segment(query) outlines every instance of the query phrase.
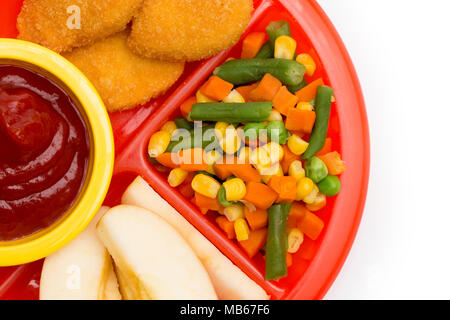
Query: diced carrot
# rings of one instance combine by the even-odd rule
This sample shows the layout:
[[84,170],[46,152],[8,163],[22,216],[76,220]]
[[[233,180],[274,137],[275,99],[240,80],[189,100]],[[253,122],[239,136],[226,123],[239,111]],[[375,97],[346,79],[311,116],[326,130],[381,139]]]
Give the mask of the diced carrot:
[[195,148],[191,149],[182,150],[179,152],[180,164],[180,168],[187,171],[205,171],[208,169],[208,165],[205,161],[204,156],[205,158],[204,150],[200,148]]
[[303,219],[307,211],[308,211],[304,205],[298,202],[293,202],[295,203],[292,203],[287,222],[288,227],[292,228],[297,227],[298,222]]
[[343,173],[346,169],[345,163],[341,160],[341,156],[338,152],[334,151],[335,152],[330,152],[324,155],[317,156],[325,163],[326,167],[327,166],[329,174],[334,175],[339,175]]
[[261,176],[259,172],[250,164],[246,163],[237,163],[237,158],[232,164],[228,164],[229,168],[233,175],[234,175],[246,182],[260,182],[261,180]]
[[266,74],[261,80],[258,85],[254,90],[250,92],[250,96],[252,100],[257,101],[272,101],[277,93],[280,89],[282,87],[282,83],[276,78],[270,74]]
[[284,146],[283,144],[284,154],[284,155],[280,163],[282,167],[284,174],[287,174],[291,163],[296,160],[300,160],[301,157],[291,152],[286,143]]
[[241,59],[250,59],[255,57],[258,53],[265,42],[266,34],[263,32],[252,32],[243,40],[241,56]]
[[250,92],[254,90],[258,85],[258,83],[253,83],[253,84],[237,87],[235,90],[239,92],[246,102],[251,102],[253,101],[250,96]]
[[324,226],[324,222],[316,215],[310,212],[311,211],[306,211],[304,217],[299,222],[298,220],[297,226],[303,233],[313,240],[316,240],[319,236]]
[[289,176],[273,176],[269,181],[269,185],[274,191],[278,193],[277,202],[286,202],[284,201],[290,202],[295,200],[296,196],[296,178]]
[[287,115],[286,119],[285,124],[286,129],[291,130],[299,130],[306,133],[311,133],[314,126],[315,121],[316,117],[316,112],[309,110],[303,110],[295,108],[290,108]]
[[176,168],[179,166],[180,162],[179,158],[177,153],[172,153],[166,152],[168,153],[164,153],[156,157],[156,160],[161,164],[166,167],[171,168]]
[[194,196],[194,191],[192,188],[190,183],[184,183],[178,187],[179,192],[185,197],[188,199]]
[[324,146],[316,155],[317,156],[324,155],[330,152],[331,152],[332,142],[331,138],[326,138]]
[[268,186],[262,183],[258,182],[248,182],[246,185],[246,195],[244,196],[244,200],[248,201],[255,205],[257,208],[265,210],[269,208],[276,200],[278,198],[278,194]]
[[197,192],[195,192],[195,202],[199,208],[218,211],[219,210],[221,205],[220,204],[217,199],[217,198],[212,199],[201,194]]
[[291,135],[295,135],[294,134],[301,138],[303,138],[306,134],[305,132],[297,130],[290,130],[289,133],[290,131]]
[[288,267],[292,266],[293,262],[292,254],[288,253],[287,252],[286,259],[286,263],[287,267]]
[[282,114],[287,115],[289,109],[295,107],[298,101],[298,98],[288,90],[286,86],[282,86],[278,92],[276,94],[273,100],[274,106],[274,108]]
[[266,242],[267,238],[267,228],[262,228],[264,229],[254,230],[250,231],[248,240],[242,241],[239,242],[240,245],[249,256],[251,258],[253,258],[262,248]]
[[226,98],[233,88],[233,84],[230,83],[218,77],[213,75],[208,79],[200,89],[201,93],[210,98],[215,100],[220,101]]
[[251,229],[251,230],[255,230],[260,229],[267,226],[268,220],[268,214],[266,210],[261,209],[257,208],[256,210],[251,211],[246,206],[245,209],[245,217]]
[[213,165],[214,169],[214,170],[217,176],[218,177],[222,180],[224,180],[231,176],[232,174],[228,165],[229,164],[223,163],[216,163]]
[[218,225],[227,235],[228,239],[235,239],[236,237],[234,226],[234,223],[229,221],[226,217],[222,216],[218,216],[215,221]]
[[195,104],[197,101],[196,97],[191,97],[189,98],[181,104],[180,109],[180,111],[183,117],[186,118],[189,113],[190,112],[191,112],[193,104]]
[[313,81],[303,88],[296,92],[296,96],[300,99],[298,101],[309,102],[314,99],[316,95],[317,87],[324,84],[323,80],[324,79],[320,78],[314,81]]

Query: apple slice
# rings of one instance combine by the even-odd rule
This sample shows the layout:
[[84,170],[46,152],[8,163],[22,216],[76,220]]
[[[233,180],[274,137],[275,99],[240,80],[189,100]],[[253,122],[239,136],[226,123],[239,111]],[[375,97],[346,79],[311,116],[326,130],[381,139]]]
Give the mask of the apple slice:
[[122,203],[137,206],[148,209],[154,212],[169,223],[180,233],[193,249],[205,267],[209,274],[216,291],[219,299],[228,300],[264,300],[269,298],[265,291],[235,265],[224,255],[205,237],[171,206],[156,192],[151,188],[145,180],[138,176],[130,185],[124,193],[122,197]]
[[120,287],[124,299],[130,300],[143,299],[166,300],[207,300],[218,299],[207,272],[191,248],[176,230],[157,215],[150,211],[139,207],[127,205],[120,205],[110,209],[97,224],[97,233],[113,258],[115,263]]
[[121,300],[122,298],[119,290],[119,286],[115,271],[111,260],[111,267],[108,273],[103,295],[103,300]]
[[[109,208],[102,207],[84,231],[79,234],[76,238],[64,247],[46,258],[44,262],[40,283],[40,300],[96,300],[105,298],[106,296],[120,299],[120,293],[116,284],[115,289],[112,283],[107,284],[114,281],[115,276],[110,256],[105,248],[97,236],[95,227],[98,221]],[[108,294],[105,294],[105,288],[108,288]]]

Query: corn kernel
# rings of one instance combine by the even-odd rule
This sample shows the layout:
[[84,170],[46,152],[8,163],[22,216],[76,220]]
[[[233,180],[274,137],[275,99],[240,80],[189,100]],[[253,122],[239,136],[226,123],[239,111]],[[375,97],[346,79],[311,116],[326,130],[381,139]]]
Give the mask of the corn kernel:
[[223,183],[223,187],[225,188],[226,196],[226,200],[229,201],[238,201],[243,199],[246,194],[246,186],[244,182],[244,181],[239,178],[234,178],[229,180],[228,180]]
[[219,137],[219,142],[222,149],[225,153],[230,154],[235,154],[240,148],[242,144],[242,141],[238,134],[237,130],[236,129],[233,125],[228,125],[226,128],[225,134],[224,138],[220,139]]
[[271,159],[266,149],[260,147],[252,150],[250,154],[250,162],[260,167],[270,167],[271,163]]
[[165,131],[172,135],[173,133],[177,128],[177,127],[174,121],[168,121],[161,127],[161,131]]
[[223,101],[223,102],[230,103],[245,103],[245,99],[243,97],[238,91],[234,89],[234,90],[231,91]]
[[243,241],[248,240],[249,235],[250,231],[247,223],[245,219],[241,218],[238,218],[234,223],[234,227],[236,235],[236,239],[239,241]]
[[196,174],[191,183],[191,186],[193,190],[207,197],[214,199],[216,198],[220,187],[221,186],[219,182],[213,178],[207,175],[203,174]]
[[237,219],[244,218],[245,216],[245,209],[244,211],[245,206],[239,203],[235,204],[233,204],[224,208],[223,213],[227,219],[231,222],[233,222],[237,220]]
[[304,238],[303,232],[301,231],[297,228],[293,228],[288,231],[288,248],[287,252],[290,253],[295,253],[299,250],[300,246],[303,242]]
[[309,204],[306,205],[307,209],[314,212],[319,210],[326,206],[326,196],[321,192],[319,192],[315,198],[313,203]]
[[170,134],[166,131],[158,131],[151,136],[148,146],[148,153],[150,157],[155,158],[165,152],[170,142],[171,138],[171,134]]
[[301,110],[311,111],[315,110],[314,109],[313,105],[309,102],[304,102],[302,101],[297,104],[297,108]]
[[269,167],[266,167],[256,166],[256,168],[261,175],[262,179],[263,182],[267,184],[273,175],[274,176],[284,176],[283,171],[281,165],[278,163],[276,163]]
[[300,155],[304,153],[308,147],[309,146],[308,142],[305,141],[297,135],[295,134],[294,134],[289,137],[288,142],[287,142],[289,150],[294,154],[296,155]]
[[215,102],[217,101],[211,99],[205,95],[200,92],[200,90],[198,90],[196,94],[197,103],[198,103]]
[[319,193],[319,190],[316,184],[314,184],[313,187],[312,191],[306,196],[301,200],[307,204],[313,204],[315,201]]
[[275,42],[275,46],[274,55],[275,58],[279,58],[292,60],[294,57],[296,49],[297,44],[295,40],[291,37],[286,35],[282,35],[277,38]]
[[314,188],[314,183],[310,178],[304,177],[297,182],[296,193],[296,200],[298,201],[302,200],[312,192]]
[[307,75],[312,76],[315,72],[316,68],[316,64],[310,55],[306,53],[302,53],[297,56],[296,61],[300,63],[305,66]]
[[302,166],[302,162],[298,160],[294,160],[289,166],[288,175],[295,178],[297,181],[297,182],[301,180],[301,179],[305,177],[305,171],[303,167]]
[[250,163],[250,157],[251,149],[248,147],[243,147],[245,148],[241,148],[238,157],[238,163]]
[[188,172],[180,168],[175,168],[171,170],[167,179],[170,186],[175,187],[179,186],[186,178],[188,174]]
[[213,165],[222,157],[219,151],[216,150],[212,150],[205,153],[204,159],[205,163],[211,166]]
[[271,164],[278,162],[282,160],[284,156],[284,150],[282,146],[278,143],[274,142],[270,142],[268,143],[262,147],[268,154],[270,158],[271,162]]
[[219,121],[220,122],[216,122],[214,130],[216,135],[219,140],[223,139],[225,136],[227,128],[229,125],[228,123]]
[[271,122],[269,121],[282,121],[283,119],[281,115],[277,110],[273,109],[272,109],[267,120],[267,121]]

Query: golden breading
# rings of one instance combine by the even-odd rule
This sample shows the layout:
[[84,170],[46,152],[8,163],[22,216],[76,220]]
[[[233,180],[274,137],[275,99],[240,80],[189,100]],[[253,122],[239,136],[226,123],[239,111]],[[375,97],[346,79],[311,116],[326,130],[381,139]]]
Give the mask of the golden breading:
[[143,0],[24,0],[23,6],[17,20],[17,26],[19,33],[18,38],[34,42],[58,52],[70,51],[75,47],[79,47],[91,44],[95,41],[124,30],[136,12],[141,7]]
[[128,32],[124,31],[100,41],[89,47],[84,47],[76,49],[69,53],[63,54],[66,58],[79,68],[95,86],[103,100],[109,112],[129,109],[147,102],[152,98],[160,95],[173,85],[183,72],[184,68],[184,62],[164,62],[140,57],[132,53],[126,44],[126,40],[128,36]]
[[253,0],[145,0],[144,4],[133,20],[132,31],[127,43],[134,52],[146,57],[172,61],[187,61],[198,60],[212,56],[230,47],[236,43],[248,25],[253,9]]

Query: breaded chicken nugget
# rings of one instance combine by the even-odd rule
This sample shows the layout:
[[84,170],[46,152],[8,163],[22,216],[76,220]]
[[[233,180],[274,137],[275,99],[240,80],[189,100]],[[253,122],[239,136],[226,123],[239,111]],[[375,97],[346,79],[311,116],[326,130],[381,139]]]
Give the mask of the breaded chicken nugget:
[[66,58],[79,68],[95,86],[103,100],[109,112],[129,109],[147,102],[152,98],[160,95],[170,88],[183,72],[184,68],[184,62],[165,62],[143,58],[132,53],[126,44],[126,40],[128,36],[128,32],[124,31],[98,42],[91,46],[74,49],[72,52],[63,54]]
[[124,30],[133,16],[142,5],[143,0],[24,0],[23,6],[17,20],[17,26],[19,33],[19,39],[27,40],[40,44],[57,52],[69,51],[75,47],[79,47],[91,44],[97,40],[118,32]]
[[234,45],[239,39],[249,22],[253,8],[253,0],[145,0],[144,4],[133,20],[132,30],[128,42],[131,49],[138,54],[151,58],[174,61],[187,61],[198,60],[212,56]]

